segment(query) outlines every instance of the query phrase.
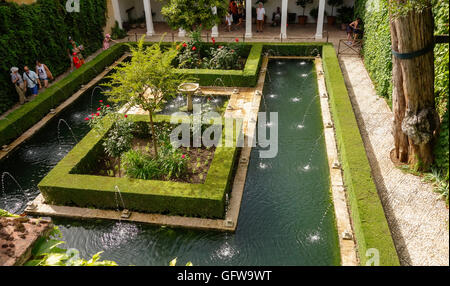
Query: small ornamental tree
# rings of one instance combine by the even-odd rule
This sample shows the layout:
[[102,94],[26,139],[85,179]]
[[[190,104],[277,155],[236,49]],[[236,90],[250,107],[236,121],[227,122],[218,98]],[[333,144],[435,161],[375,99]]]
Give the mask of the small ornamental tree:
[[123,63],[115,68],[115,73],[108,77],[111,80],[105,85],[111,89],[105,93],[113,102],[127,102],[132,106],[137,105],[149,113],[153,145],[156,158],[158,158],[158,138],[153,120],[153,116],[156,110],[160,108],[163,101],[176,96],[178,92],[178,88],[180,84],[186,81],[186,77],[178,72],[172,64],[178,52],[175,46],[168,48],[163,52],[159,42],[149,47],[144,47],[144,35],[138,43],[137,47],[130,45],[131,57],[131,61]]
[[164,3],[161,12],[168,24],[173,29],[181,28],[188,32],[196,31],[200,27],[206,29],[210,29],[215,25],[219,25],[227,12],[227,1],[219,0],[163,0]]

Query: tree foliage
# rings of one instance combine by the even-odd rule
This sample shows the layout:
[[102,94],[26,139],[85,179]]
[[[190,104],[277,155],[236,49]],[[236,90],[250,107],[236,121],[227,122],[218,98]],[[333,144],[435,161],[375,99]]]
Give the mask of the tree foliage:
[[186,76],[177,72],[177,69],[172,64],[178,53],[178,51],[174,45],[162,51],[160,43],[153,44],[152,46],[144,46],[144,41],[145,37],[143,36],[138,43],[137,47],[130,45],[131,57],[131,61],[123,63],[119,66],[115,68],[115,73],[108,77],[111,81],[105,84],[111,89],[105,93],[113,102],[127,102],[132,106],[137,105],[149,113],[155,152],[157,157],[157,136],[153,122],[153,116],[156,110],[160,108],[164,100],[175,97],[178,93],[178,88],[180,84],[186,81]]
[[[227,9],[227,1],[219,0],[163,0],[164,2],[161,12],[164,17],[171,28],[174,29],[182,28],[188,32],[191,32],[197,30],[199,26],[206,29],[211,29],[214,25],[218,25],[225,16]],[[216,7],[216,13],[213,13],[213,7]]]

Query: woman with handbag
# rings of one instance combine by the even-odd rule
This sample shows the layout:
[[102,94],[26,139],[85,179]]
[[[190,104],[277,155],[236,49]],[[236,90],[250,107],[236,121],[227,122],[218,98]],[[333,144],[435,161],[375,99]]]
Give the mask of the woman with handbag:
[[36,73],[38,74],[40,81],[44,83],[44,87],[47,88],[49,80],[53,80],[53,76],[51,72],[47,66],[39,61],[38,59],[36,62]]
[[12,67],[11,70],[11,80],[14,85],[19,96],[19,101],[22,106],[27,100],[25,94],[26,94],[26,90],[22,76],[18,73],[19,69],[16,67]]

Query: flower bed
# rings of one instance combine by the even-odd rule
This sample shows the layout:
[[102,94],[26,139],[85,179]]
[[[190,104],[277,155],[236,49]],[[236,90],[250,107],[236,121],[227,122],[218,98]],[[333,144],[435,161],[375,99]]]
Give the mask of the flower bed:
[[[98,131],[92,130],[39,184],[39,188],[47,203],[61,205],[107,209],[116,209],[117,205],[115,193],[116,186],[120,189],[126,209],[134,211],[214,218],[223,218],[225,213],[226,195],[231,188],[232,173],[238,151],[237,147],[217,147],[214,151],[214,156],[210,164],[204,183],[194,184],[190,183],[158,180],[148,180],[91,175],[85,175],[98,167],[98,158],[102,156],[103,148],[102,144],[107,134],[107,130],[99,135]],[[129,118],[137,124],[148,124],[148,116],[140,115],[130,115]],[[155,123],[169,122],[169,116],[155,116]],[[236,127],[241,130],[241,121],[235,121]],[[105,124],[112,125],[111,121],[105,120]],[[241,134],[234,134],[235,138]]]

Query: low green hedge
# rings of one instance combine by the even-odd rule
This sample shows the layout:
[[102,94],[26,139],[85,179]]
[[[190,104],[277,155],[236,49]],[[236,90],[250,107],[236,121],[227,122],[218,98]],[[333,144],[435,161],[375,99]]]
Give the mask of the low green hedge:
[[78,91],[82,84],[86,84],[117,59],[125,52],[125,46],[121,45],[116,45],[105,51],[99,54],[96,58],[82,66],[80,69],[76,70],[60,81],[56,83],[40,94],[32,101],[27,103],[11,113],[4,119],[0,121],[0,145],[8,144],[44,117],[53,108],[57,106],[62,102]]
[[380,255],[380,265],[399,265],[399,260],[379,196],[371,174],[371,169],[350,100],[335,51],[333,45],[323,45],[323,63],[327,88],[330,98],[330,104],[335,124],[337,141],[344,172],[344,179],[347,189],[351,212],[359,253],[361,264],[365,265],[368,258],[366,256],[367,250],[373,248],[378,250]]
[[269,44],[265,44],[263,48],[263,53],[272,56],[315,56],[322,53],[322,43],[271,43]]
[[[198,78],[200,85],[205,86],[213,86],[217,85],[221,87],[222,83],[224,86],[241,87],[252,87],[257,84],[259,73],[258,73],[260,65],[261,65],[263,44],[257,43],[259,44],[245,44],[252,46],[246,62],[246,64],[243,70],[222,70],[200,69],[180,69],[180,73],[188,74]],[[221,82],[217,80],[221,78]]]
[[[101,142],[107,131],[101,134],[93,130],[44,178],[38,186],[46,201],[51,204],[98,208],[103,209],[116,209],[115,190],[115,185],[120,189],[126,208],[133,211],[214,218],[223,218],[225,213],[225,197],[231,186],[232,173],[237,153],[237,147],[217,147],[204,184],[194,184],[154,180],[145,180],[87,175],[80,174],[80,170],[96,166],[95,160],[101,152]],[[149,118],[145,115],[131,115],[128,117],[136,122],[148,122]],[[170,121],[170,116],[155,116],[155,122]],[[242,130],[242,121],[234,121],[238,130]]]

